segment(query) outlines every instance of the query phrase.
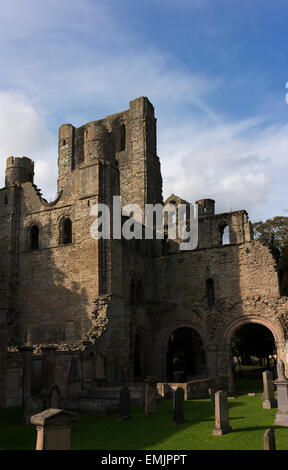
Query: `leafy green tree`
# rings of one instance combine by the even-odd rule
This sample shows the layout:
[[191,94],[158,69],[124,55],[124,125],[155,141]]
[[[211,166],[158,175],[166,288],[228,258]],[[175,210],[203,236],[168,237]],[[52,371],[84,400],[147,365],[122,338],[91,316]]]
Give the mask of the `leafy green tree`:
[[260,221],[253,224],[254,235],[255,239],[259,239],[262,243],[270,247],[270,249],[274,250],[276,255],[278,254],[278,257],[280,257],[284,248],[288,243],[288,217],[284,216],[275,216],[274,218],[268,219],[264,222]]
[[280,294],[283,295],[288,296],[288,217],[284,216],[277,216],[271,219],[268,219],[264,222],[260,221],[253,224],[254,235],[255,239],[259,239],[263,244],[268,246],[273,256],[277,263],[278,267],[280,290]]

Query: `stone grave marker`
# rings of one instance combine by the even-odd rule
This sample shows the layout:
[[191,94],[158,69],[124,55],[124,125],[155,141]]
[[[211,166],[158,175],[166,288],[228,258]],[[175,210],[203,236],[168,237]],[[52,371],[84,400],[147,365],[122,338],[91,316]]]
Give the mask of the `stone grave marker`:
[[50,388],[48,394],[49,392],[48,401],[48,408],[54,408],[58,409],[60,406],[60,402],[61,394],[59,388],[56,384],[52,384]]
[[215,391],[217,391],[213,388],[209,388],[208,391],[209,395],[211,399],[211,404],[213,411],[215,408]]
[[157,400],[157,378],[153,376],[150,376],[145,379],[146,384],[145,399],[145,414],[149,414],[154,413],[156,412]]
[[220,390],[215,393],[215,427],[212,434],[216,436],[225,434],[231,432],[232,428],[229,423],[228,407],[227,394],[225,390]]
[[275,439],[274,431],[272,428],[268,428],[265,432],[264,437],[264,450],[276,450],[276,446]]
[[278,377],[276,381],[274,382],[277,387],[277,399],[278,409],[276,413],[274,424],[282,426],[288,426],[288,381],[285,375],[285,367],[283,361],[280,359],[278,359],[277,366],[277,371]]
[[127,386],[123,386],[120,391],[120,417],[117,419],[121,421],[126,420],[132,418],[131,413],[130,394],[129,388]]
[[184,390],[180,387],[178,387],[175,392],[174,394],[173,401],[173,419],[172,423],[175,424],[180,424],[188,421],[184,419]]
[[58,409],[47,409],[31,417],[31,423],[37,426],[37,433],[36,450],[71,450],[71,431],[72,423],[78,419],[78,415],[69,411]]
[[266,371],[262,373],[263,381],[263,408],[265,409],[269,409],[276,408],[277,406],[277,401],[274,396],[273,375],[271,371]]

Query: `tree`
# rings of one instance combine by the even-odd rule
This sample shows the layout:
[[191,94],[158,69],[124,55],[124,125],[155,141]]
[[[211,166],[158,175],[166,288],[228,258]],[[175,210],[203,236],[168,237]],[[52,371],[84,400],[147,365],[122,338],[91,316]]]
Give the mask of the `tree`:
[[284,216],[277,216],[271,219],[268,219],[264,222],[260,221],[253,224],[254,238],[260,240],[263,244],[268,246],[273,256],[277,263],[279,276],[280,294],[283,295],[288,296],[288,217]]
[[268,219],[264,222],[260,221],[253,224],[254,235],[255,239],[259,239],[263,244],[269,246],[276,256],[279,259],[285,246],[288,245],[288,217],[284,216],[275,216],[274,218]]

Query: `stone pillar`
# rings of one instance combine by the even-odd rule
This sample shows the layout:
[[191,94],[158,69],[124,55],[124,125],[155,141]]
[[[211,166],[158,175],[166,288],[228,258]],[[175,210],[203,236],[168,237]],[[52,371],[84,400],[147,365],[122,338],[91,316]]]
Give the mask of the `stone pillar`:
[[264,436],[264,450],[276,450],[276,446],[275,439],[274,431],[272,428],[268,428],[265,433]]
[[232,427],[229,424],[228,405],[227,398],[227,394],[225,390],[220,390],[215,393],[215,427],[213,431],[214,436],[222,435],[228,433],[232,431]]
[[24,357],[24,364],[23,385],[23,394],[24,404],[29,399],[31,395],[32,385],[32,371],[33,351],[33,347],[28,346],[24,346],[18,349],[23,353]]
[[71,450],[71,429],[72,425],[78,418],[77,414],[67,411],[59,409],[48,409],[31,417],[31,423],[37,426],[37,435],[36,450]]
[[149,376],[143,381],[146,383],[145,400],[145,414],[150,414],[156,412],[157,398],[157,377],[153,376]]
[[277,401],[274,396],[273,376],[271,371],[266,371],[262,373],[263,379],[263,408],[265,409],[269,409],[276,408],[277,406]]
[[277,425],[284,426],[288,426],[288,383],[287,379],[281,378],[277,379],[274,383],[276,384],[277,388],[277,396],[278,408],[275,419],[274,424]]
[[56,355],[56,349],[57,348],[48,346],[50,347],[43,346],[42,349],[42,391],[44,391],[48,392],[50,386],[54,384],[55,382],[55,377]]

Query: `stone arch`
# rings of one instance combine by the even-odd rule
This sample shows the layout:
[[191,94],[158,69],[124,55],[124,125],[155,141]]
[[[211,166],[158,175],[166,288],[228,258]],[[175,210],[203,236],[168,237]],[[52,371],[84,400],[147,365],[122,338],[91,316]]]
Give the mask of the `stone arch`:
[[230,224],[229,223],[227,220],[224,220],[220,222],[217,229],[218,231],[218,235],[219,243],[221,246],[230,244],[231,242]]
[[60,245],[64,245],[71,244],[73,241],[73,223],[71,217],[68,215],[66,215],[61,218],[59,226],[59,241]]
[[261,325],[267,328],[273,335],[275,341],[275,345],[277,349],[277,356],[281,358],[286,362],[286,357],[282,354],[286,351],[284,350],[285,338],[285,334],[280,322],[270,321],[265,318],[254,315],[247,315],[236,319],[231,322],[226,329],[224,333],[224,338],[225,348],[227,356],[228,384],[228,391],[231,395],[235,393],[234,388],[234,383],[231,365],[231,341],[234,333],[242,326],[246,324],[252,323]]
[[121,152],[126,150],[127,149],[128,137],[128,128],[126,120],[122,118],[117,117],[113,122],[111,128],[112,137],[116,152]]
[[36,250],[40,249],[41,241],[41,224],[37,221],[32,221],[27,228],[27,246],[28,250]]
[[285,342],[285,337],[283,329],[280,323],[276,324],[276,322],[272,322],[265,318],[254,315],[247,315],[236,319],[229,324],[225,331],[224,335],[225,345],[229,347],[230,343],[231,343],[232,337],[236,330],[245,324],[252,323],[257,323],[262,325],[269,329],[273,335],[275,340],[276,345],[280,343],[281,344]]
[[168,326],[163,328],[158,340],[155,348],[158,365],[157,366],[158,369],[157,374],[163,378],[163,380],[167,380],[168,359],[167,356],[168,356],[169,340],[173,332],[184,329],[189,329],[198,335],[202,346],[201,351],[204,355],[204,360],[206,371],[208,373],[208,362],[207,353],[208,339],[202,327],[196,323],[192,321],[186,320],[180,320],[172,322]]

